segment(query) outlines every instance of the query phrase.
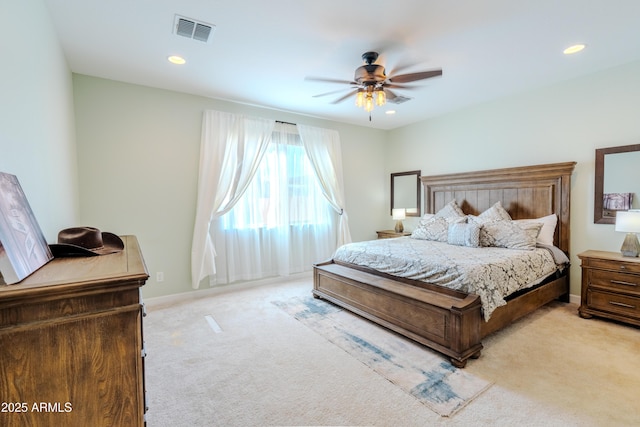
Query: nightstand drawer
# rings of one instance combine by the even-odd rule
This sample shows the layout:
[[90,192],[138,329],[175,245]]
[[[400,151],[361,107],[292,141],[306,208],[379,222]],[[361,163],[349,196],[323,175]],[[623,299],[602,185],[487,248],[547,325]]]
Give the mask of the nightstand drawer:
[[618,291],[636,294],[640,295],[640,276],[624,273],[600,270],[590,270],[590,286],[614,291]]
[[615,261],[600,259],[588,259],[588,267],[593,268],[598,268],[611,270],[621,272],[626,272],[640,274],[640,264],[636,263],[628,262]]
[[593,309],[616,313],[636,318],[640,318],[640,298],[596,291],[590,291],[588,306]]

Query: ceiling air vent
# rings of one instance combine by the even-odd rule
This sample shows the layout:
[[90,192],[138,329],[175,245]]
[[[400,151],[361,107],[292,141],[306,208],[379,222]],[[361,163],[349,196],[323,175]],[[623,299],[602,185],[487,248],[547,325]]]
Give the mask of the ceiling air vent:
[[174,25],[174,34],[207,43],[209,43],[213,32],[216,26],[207,23],[195,21],[195,20],[176,15]]
[[399,95],[394,98],[387,98],[387,102],[390,103],[397,104],[401,104],[408,101],[412,99],[412,98],[407,97],[400,95]]

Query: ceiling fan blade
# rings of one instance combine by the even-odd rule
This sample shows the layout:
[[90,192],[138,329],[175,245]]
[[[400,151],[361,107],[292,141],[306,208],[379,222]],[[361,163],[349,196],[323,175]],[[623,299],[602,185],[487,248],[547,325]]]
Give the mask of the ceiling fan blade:
[[335,79],[316,77],[305,77],[305,80],[308,81],[326,82],[330,83],[347,84],[353,85],[358,83],[353,81],[345,80]]
[[385,88],[394,89],[403,89],[410,90],[419,88],[419,86],[411,86],[400,84],[386,83],[382,86]]
[[397,75],[401,72],[407,69],[411,68],[416,65],[415,64],[405,63],[401,63],[403,64],[398,64],[391,69],[388,73],[389,76]]
[[384,90],[387,100],[392,100],[398,97],[398,95],[392,91],[388,89],[388,86],[385,86]]
[[430,78],[440,76],[442,75],[442,69],[422,72],[403,74],[395,76],[388,78],[389,81],[395,83],[404,83],[416,81]]
[[358,92],[358,89],[356,89],[341,97],[333,101],[332,104],[337,104],[344,101],[345,100],[354,95]]
[[324,93],[315,95],[313,95],[314,98],[328,96],[326,95],[331,95],[342,92],[348,90],[350,90],[350,88],[342,88],[344,89],[340,89]]

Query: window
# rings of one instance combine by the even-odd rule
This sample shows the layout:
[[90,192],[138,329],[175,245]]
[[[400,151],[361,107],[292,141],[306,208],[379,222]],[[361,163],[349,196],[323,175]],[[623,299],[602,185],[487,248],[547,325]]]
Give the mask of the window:
[[222,217],[224,230],[241,229],[273,228],[283,226],[326,225],[331,222],[331,210],[327,209],[327,204],[312,167],[302,146],[287,143],[281,144],[271,142],[269,147],[253,180],[246,192],[233,209]]
[[214,244],[217,249],[216,266],[216,282],[222,283],[288,274],[311,270],[314,263],[328,259],[335,248],[337,215],[324,196],[312,166],[307,156],[295,126],[277,124],[272,139],[251,183],[236,205],[227,213],[214,222]]

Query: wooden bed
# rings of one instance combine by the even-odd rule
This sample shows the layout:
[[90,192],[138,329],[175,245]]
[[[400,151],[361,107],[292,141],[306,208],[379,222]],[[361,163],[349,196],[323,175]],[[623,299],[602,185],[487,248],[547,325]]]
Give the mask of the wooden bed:
[[[510,297],[506,305],[495,310],[488,322],[483,319],[479,296],[449,289],[423,282],[395,277],[359,267],[341,264],[332,260],[314,266],[314,296],[331,302],[448,356],[456,367],[465,367],[468,359],[479,357],[482,349],[481,339],[555,299],[569,301],[569,268],[539,285]],[[539,218],[554,213],[559,217],[553,243],[568,255],[570,234],[570,181],[575,162],[551,164],[422,177],[425,213],[435,213],[454,198],[465,213],[477,215],[500,200],[513,219]]]

